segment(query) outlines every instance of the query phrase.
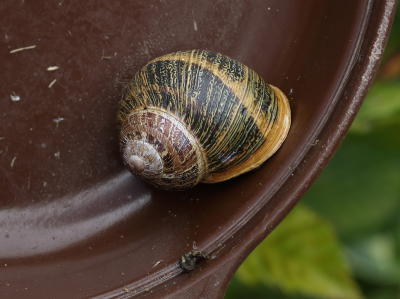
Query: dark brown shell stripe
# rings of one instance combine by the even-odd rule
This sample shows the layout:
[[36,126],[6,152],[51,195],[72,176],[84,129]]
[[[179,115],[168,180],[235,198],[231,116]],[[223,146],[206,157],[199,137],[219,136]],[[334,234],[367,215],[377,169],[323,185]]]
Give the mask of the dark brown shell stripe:
[[[188,70],[183,69],[173,73],[174,77],[178,80],[182,78],[188,79],[188,76],[176,76],[176,74],[181,73],[192,75],[190,84],[183,83],[187,87],[181,89],[180,93],[183,105],[187,103],[185,92],[190,96],[194,92],[188,93],[190,87],[196,86],[197,78],[201,77],[203,72],[207,72],[210,77],[214,77],[220,80],[239,100],[241,104],[251,111],[253,119],[256,123],[258,127],[262,128],[265,124],[265,119],[256,117],[253,113],[257,111],[252,105],[261,105],[261,111],[263,111],[266,119],[275,120],[276,113],[274,114],[269,113],[268,108],[271,104],[271,101],[276,101],[274,93],[268,84],[253,71],[241,63],[224,55],[213,53],[208,51],[194,50],[192,51],[184,51],[162,56],[152,61],[148,65],[157,62],[173,61],[177,60],[186,62],[188,65]],[[198,73],[194,70],[192,66],[198,66]],[[178,85],[174,86],[181,86],[182,82],[178,81]],[[210,80],[210,84],[214,83]],[[212,99],[212,96],[207,99]],[[171,69],[173,72],[175,69]]]
[[[121,148],[125,148],[126,144],[132,141],[143,141],[150,145],[158,152],[163,164],[163,171],[157,176],[150,178],[144,173],[143,178],[158,187],[168,186],[168,189],[173,190],[175,185],[177,189],[189,188],[195,185],[201,181],[205,174],[205,160],[196,141],[174,117],[167,113],[159,110],[155,111],[153,107],[145,110],[139,110],[134,113],[130,114],[127,120],[122,127],[120,135],[122,137],[120,141]],[[152,165],[146,165],[147,169]],[[139,178],[143,175],[138,174]]]
[[[264,143],[275,121],[278,110],[276,97],[271,88],[256,73],[240,63],[225,56],[205,51],[192,51],[190,52],[180,52],[164,56],[148,64],[136,75],[125,92],[117,122],[119,129],[131,111],[146,107],[160,107],[182,118],[184,122],[195,135],[205,151],[210,173],[216,170],[220,172],[226,170],[244,161]],[[216,98],[220,101],[211,100]]]

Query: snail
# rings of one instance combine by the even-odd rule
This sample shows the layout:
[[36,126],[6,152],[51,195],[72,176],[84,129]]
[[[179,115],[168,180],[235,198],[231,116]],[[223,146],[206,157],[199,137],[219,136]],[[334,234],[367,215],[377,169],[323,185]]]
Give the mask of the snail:
[[278,150],[286,137],[291,123],[290,108],[287,98],[278,88],[268,84],[252,70],[238,61],[224,55],[202,50],[174,52],[154,59],[137,72],[124,91],[117,116],[117,126],[122,160],[129,171],[159,188],[170,190],[183,190],[194,186],[199,183],[214,183],[224,181],[249,171],[259,166]]

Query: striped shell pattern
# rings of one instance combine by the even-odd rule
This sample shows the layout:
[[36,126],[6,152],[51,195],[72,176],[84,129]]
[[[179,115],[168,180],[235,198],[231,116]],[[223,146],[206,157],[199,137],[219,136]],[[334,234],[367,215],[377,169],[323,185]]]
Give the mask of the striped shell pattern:
[[280,146],[286,137],[291,123],[289,104],[284,94],[277,88],[268,84],[252,70],[241,63],[224,55],[207,51],[194,50],[172,53],[155,59],[139,70],[124,91],[117,118],[121,154],[125,165],[133,173],[159,188],[171,190],[181,190],[192,187],[200,182],[213,183],[230,179],[257,167],[272,155]]

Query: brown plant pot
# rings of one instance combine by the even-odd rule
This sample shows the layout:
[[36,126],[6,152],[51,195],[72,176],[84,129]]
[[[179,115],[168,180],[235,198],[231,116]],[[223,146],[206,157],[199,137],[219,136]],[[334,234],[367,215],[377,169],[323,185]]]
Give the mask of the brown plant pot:
[[[183,1],[18,1],[5,0],[0,5],[1,42],[0,61],[2,73],[0,119],[0,229],[0,297],[9,298],[222,298],[233,274],[249,253],[270,233],[301,198],[325,166],[345,135],[361,104],[373,79],[387,40],[396,5],[394,0],[336,1]],[[151,59],[170,52],[189,49],[205,49],[231,56],[252,68],[268,82],[282,89],[288,96],[292,111],[292,126],[287,139],[279,151],[259,169],[220,184],[198,186],[185,192],[169,192],[155,189],[132,176],[124,169],[119,155],[115,121],[121,91],[138,69]],[[207,252],[213,258],[200,262],[194,271],[186,273],[178,265],[179,256],[194,248]],[[34,45],[31,49],[10,53],[14,49]],[[56,71],[46,71],[50,66],[59,66]]]

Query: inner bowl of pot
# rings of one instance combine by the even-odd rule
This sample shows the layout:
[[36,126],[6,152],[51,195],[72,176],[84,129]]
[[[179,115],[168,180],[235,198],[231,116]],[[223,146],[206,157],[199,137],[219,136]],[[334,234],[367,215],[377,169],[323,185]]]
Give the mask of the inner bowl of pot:
[[[1,200],[0,219],[3,235],[0,247],[0,279],[4,286],[0,292],[13,299],[29,291],[29,298],[82,298],[86,297],[107,298],[187,298],[201,294],[210,298],[221,298],[234,272],[250,251],[277,225],[296,203],[315,179],[339,144],[358,108],[372,79],[362,82],[359,75],[369,67],[374,71],[380,56],[374,61],[361,59],[369,51],[381,20],[395,9],[376,1],[299,1],[295,2],[269,1],[181,1],[172,2],[124,1],[86,3],[7,2],[1,3],[7,51],[0,51],[0,60],[6,75],[2,79],[1,88],[3,92],[0,145],[2,163],[0,177]],[[133,176],[123,167],[119,152],[115,120],[122,91],[137,71],[149,61],[167,53],[192,49],[203,49],[228,55],[253,69],[269,83],[279,87],[288,97],[292,113],[292,126],[286,140],[274,156],[257,169],[228,181],[216,184],[201,184],[183,192],[172,192],[156,189]],[[209,253],[211,259],[200,261],[196,269],[187,274],[178,266],[179,257],[192,249]],[[388,25],[380,32],[383,45],[389,29]],[[13,54],[9,51],[29,47]],[[361,96],[356,97],[356,90],[361,90]]]

